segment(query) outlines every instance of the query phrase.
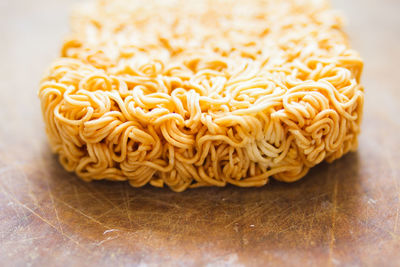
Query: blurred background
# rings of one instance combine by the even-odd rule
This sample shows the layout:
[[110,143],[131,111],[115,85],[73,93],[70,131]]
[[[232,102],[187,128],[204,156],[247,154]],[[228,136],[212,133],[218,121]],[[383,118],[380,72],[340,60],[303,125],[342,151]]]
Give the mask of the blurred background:
[[366,62],[362,79],[366,92],[363,124],[359,150],[330,165],[324,163],[310,172],[305,179],[290,185],[273,182],[268,186],[254,189],[226,188],[205,188],[177,194],[165,189],[144,188],[134,189],[125,184],[105,182],[86,184],[62,169],[48,147],[37,96],[38,84],[44,70],[58,54],[62,39],[68,32],[68,13],[77,0],[1,0],[0,5],[0,265],[101,265],[158,264],[162,262],[171,265],[259,265],[266,263],[273,265],[367,265],[400,266],[400,95],[398,66],[400,62],[400,0],[333,0],[331,6],[342,11],[347,19],[347,31],[354,49],[358,50]]

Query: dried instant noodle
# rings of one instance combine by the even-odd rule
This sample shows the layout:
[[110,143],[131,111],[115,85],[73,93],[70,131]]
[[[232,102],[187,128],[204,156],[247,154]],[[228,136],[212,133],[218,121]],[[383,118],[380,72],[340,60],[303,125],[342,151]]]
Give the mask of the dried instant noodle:
[[360,79],[363,63],[358,54],[350,48],[342,27],[341,17],[324,1],[288,0],[281,1],[265,0],[217,0],[209,1],[181,0],[161,1],[99,0],[81,6],[73,13],[71,34],[64,42],[60,57],[52,64],[41,83],[39,92],[46,129],[53,151],[58,154],[63,166],[87,181],[105,179],[129,182],[132,186],[139,187],[149,183],[155,186],[167,186],[176,191],[201,186],[224,186],[228,183],[244,187],[265,185],[271,176],[278,180],[289,182],[296,181],[305,175],[311,167],[325,160],[330,162],[356,148],[363,107],[363,90]]

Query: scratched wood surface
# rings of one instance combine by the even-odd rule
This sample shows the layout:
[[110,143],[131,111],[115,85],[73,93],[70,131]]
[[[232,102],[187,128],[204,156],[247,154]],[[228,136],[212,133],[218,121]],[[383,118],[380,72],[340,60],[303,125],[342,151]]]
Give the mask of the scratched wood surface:
[[349,21],[348,31],[354,47],[362,53],[366,64],[363,80],[366,88],[365,114],[358,152],[350,154],[332,164],[322,164],[314,169],[302,180],[293,184],[273,182],[263,188],[243,189],[234,187],[197,189],[178,194],[166,189],[145,188],[135,189],[124,183],[101,182],[85,183],[63,170],[50,152],[44,132],[36,91],[39,79],[44,69],[57,54],[61,38],[67,31],[68,9],[75,0],[16,0],[12,1],[0,1],[0,265],[66,266],[93,265],[97,266],[141,264],[192,265],[271,265],[354,266],[365,265],[400,266],[400,105],[399,74],[400,2],[396,0],[372,1],[334,1],[334,6],[343,10]]

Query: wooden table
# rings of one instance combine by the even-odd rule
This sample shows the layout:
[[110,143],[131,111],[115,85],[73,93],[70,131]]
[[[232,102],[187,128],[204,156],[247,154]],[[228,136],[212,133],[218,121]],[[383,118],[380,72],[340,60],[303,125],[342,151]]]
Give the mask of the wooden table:
[[273,182],[263,188],[245,189],[232,187],[222,188],[204,188],[178,193],[149,187],[135,189],[124,183],[101,182],[85,183],[62,169],[55,156],[51,155],[45,134],[36,93],[42,72],[56,55],[62,38],[67,31],[68,8],[74,0],[16,0],[0,1],[0,265],[69,266],[85,265],[106,266],[137,264],[198,265],[209,263],[213,266],[236,265],[307,265],[320,266],[339,265],[352,266],[365,265],[400,266],[400,94],[400,48],[400,2],[396,0],[376,1],[370,0],[334,1],[334,6],[343,9],[350,22],[348,29],[354,47],[359,50],[365,59],[365,71],[363,77],[366,90],[365,114],[358,152],[348,155],[332,164],[322,164],[314,169],[302,180],[293,184]]

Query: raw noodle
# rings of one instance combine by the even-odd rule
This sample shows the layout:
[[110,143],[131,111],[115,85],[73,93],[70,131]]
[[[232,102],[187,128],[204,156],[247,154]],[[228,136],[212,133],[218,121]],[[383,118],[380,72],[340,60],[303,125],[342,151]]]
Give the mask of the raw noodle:
[[356,148],[363,107],[363,90],[360,79],[363,63],[358,54],[349,47],[346,36],[342,31],[341,17],[331,9],[326,1],[298,0],[272,1],[243,0],[193,1],[183,0],[159,1],[100,0],[79,7],[72,17],[72,33],[64,42],[60,58],[56,60],[42,80],[39,92],[46,129],[53,151],[59,154],[60,161],[66,170],[75,172],[85,181],[105,179],[129,182],[135,188],[149,183],[160,187],[166,185],[175,191],[202,186],[224,186],[228,183],[244,187],[265,185],[270,177],[287,182],[293,182],[304,176],[311,167],[325,160],[330,162]]

